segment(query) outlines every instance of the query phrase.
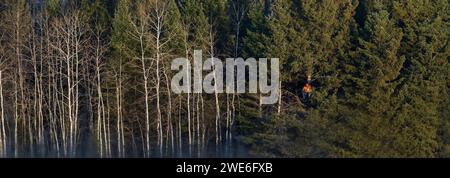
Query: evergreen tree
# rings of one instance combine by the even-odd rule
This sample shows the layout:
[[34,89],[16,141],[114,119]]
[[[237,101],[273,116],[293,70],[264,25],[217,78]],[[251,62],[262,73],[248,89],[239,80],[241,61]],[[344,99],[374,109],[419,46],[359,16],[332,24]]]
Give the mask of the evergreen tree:
[[[279,120],[273,120],[270,116],[264,123],[257,135],[263,134],[266,139],[269,133],[274,139],[276,135],[285,135],[285,139],[275,140],[271,143],[280,147],[297,148],[283,151],[279,155],[288,156],[298,155],[307,156],[326,156],[328,148],[327,144],[334,133],[329,130],[338,114],[338,105],[336,96],[340,83],[338,66],[350,46],[350,29],[354,24],[353,15],[358,4],[354,2],[314,1],[276,1],[266,5],[260,5],[259,13],[252,18],[252,13],[249,14],[250,22],[255,21],[255,30],[250,26],[245,41],[248,46],[246,51],[250,54],[264,55],[281,58],[282,81],[285,95],[291,94],[287,98],[296,103],[299,108],[289,108],[290,102],[283,104],[286,108],[283,112],[288,113]],[[312,75],[315,89],[312,101],[300,101],[303,84],[305,84],[308,75]],[[265,148],[255,144],[260,150]],[[297,130],[297,133],[291,133],[292,129]],[[290,142],[293,138],[302,139]],[[290,98],[297,95],[297,100]],[[293,118],[292,114],[298,116]],[[259,133],[262,129],[265,132]]]
[[[251,57],[257,59],[261,57],[266,57],[268,53],[267,45],[271,44],[270,30],[267,10],[268,2],[269,1],[259,0],[249,2],[248,6],[251,9],[246,16],[245,22],[246,22],[244,39],[243,40],[243,58],[245,59]],[[237,118],[237,129],[239,134],[243,136],[248,136],[256,132],[261,127],[263,123],[261,119],[262,113],[259,101],[259,96],[256,94],[244,94],[239,97],[239,102]],[[253,139],[251,142],[248,137],[246,143],[253,143]]]
[[400,52],[406,57],[405,65],[401,72],[405,79],[401,85],[399,95],[403,97],[404,102],[402,105],[400,112],[408,124],[409,128],[405,129],[405,132],[411,132],[410,140],[414,146],[403,152],[408,156],[432,157],[441,156],[448,156],[448,116],[445,115],[449,109],[448,101],[449,63],[449,48],[448,44],[449,34],[449,23],[448,19],[450,6],[448,1],[442,0],[430,2],[421,0],[412,2],[400,1],[393,2],[393,17],[398,20],[400,26],[404,32],[404,39],[401,44],[402,48]]
[[343,89],[345,94],[343,102],[344,106],[341,110],[341,116],[342,120],[339,123],[338,141],[343,146],[336,150],[336,155],[341,156],[373,157],[400,156],[402,148],[397,145],[404,139],[400,130],[404,126],[402,122],[399,122],[398,108],[401,104],[397,89],[400,79],[400,70],[402,69],[405,58],[399,55],[400,45],[402,38],[402,30],[396,26],[395,20],[392,19],[387,7],[378,1],[374,1],[368,10],[366,20],[364,26],[361,30],[362,38],[359,39],[359,46],[351,57],[350,66],[345,66],[350,75],[346,75]]

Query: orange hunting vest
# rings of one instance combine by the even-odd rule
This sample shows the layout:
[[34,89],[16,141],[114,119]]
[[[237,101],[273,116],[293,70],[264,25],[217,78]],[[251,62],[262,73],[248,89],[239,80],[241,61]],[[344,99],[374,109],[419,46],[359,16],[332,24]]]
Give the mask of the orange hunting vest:
[[312,91],[312,87],[310,83],[309,83],[305,84],[305,86],[303,87],[303,91],[306,93],[311,93]]

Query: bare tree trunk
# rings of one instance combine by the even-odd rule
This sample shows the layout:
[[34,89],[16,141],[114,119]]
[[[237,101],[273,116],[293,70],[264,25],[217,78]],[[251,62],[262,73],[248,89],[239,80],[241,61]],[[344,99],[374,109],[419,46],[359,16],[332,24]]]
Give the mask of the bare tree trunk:
[[160,75],[161,71],[160,72],[161,52],[161,38],[163,27],[164,20],[165,16],[165,11],[164,7],[160,7],[158,3],[160,1],[156,1],[155,14],[156,12],[156,19],[154,22],[157,24],[154,24],[154,29],[156,29],[156,38],[155,36],[156,43],[156,47],[155,45],[156,51],[156,96],[157,102],[156,100],[157,107],[157,117],[158,141],[160,156],[162,153],[163,145],[163,141],[162,120],[161,108],[160,93],[160,83],[161,79]]
[[[106,108],[105,110],[107,111],[106,122],[105,128],[106,128],[105,132],[105,136],[106,150],[107,157],[111,157],[111,140],[110,121],[110,104],[109,99],[110,98],[106,97]],[[105,92],[109,93],[109,90],[108,90]]]
[[120,91],[119,87],[120,87],[118,83],[119,83],[116,78],[116,85],[117,83],[116,90],[116,97],[117,117],[116,134],[117,132],[117,153],[118,157],[122,157],[121,138],[121,121],[120,114],[121,116],[120,105]]
[[[25,114],[25,105],[24,80],[22,62],[22,49],[21,51],[22,44],[21,39],[22,41],[20,30],[21,30],[21,26],[20,22],[22,22],[21,13],[23,12],[18,11],[16,12],[15,31],[15,51],[17,62],[18,75],[19,85],[20,101],[18,109],[20,113],[20,116],[15,119],[19,119],[19,118],[23,119],[23,124],[25,124],[26,115]],[[25,128],[25,127],[26,126],[22,127]]]
[[4,106],[3,89],[3,81],[2,72],[3,72],[0,68],[0,126],[1,124],[0,131],[0,157],[6,157],[7,142],[7,138],[5,128],[5,110]]
[[120,61],[119,67],[119,71],[118,78],[116,75],[116,88],[117,116],[117,138],[118,144],[117,142],[118,156],[120,157],[124,157],[125,155],[125,148],[123,127],[122,108],[122,64]]
[[[143,73],[144,83],[144,89],[145,101],[145,105],[146,125],[146,132],[145,136],[146,142],[145,142],[146,147],[145,154],[147,157],[150,156],[150,127],[149,108],[149,95],[148,82],[147,69],[145,61],[144,45],[143,34],[140,34],[141,57],[141,61]],[[143,29],[142,28],[142,32],[143,33]]]
[[206,131],[206,119],[204,115],[204,109],[205,111],[204,104],[204,100],[202,94],[201,97],[201,102],[202,118],[202,148],[204,149],[206,145],[205,141]]
[[[33,27],[33,23],[30,24],[32,30],[31,35],[31,48],[30,46],[31,54],[31,61],[33,68],[34,86],[33,91],[34,89],[33,98],[33,113],[34,115],[30,117],[30,123],[31,123],[31,120],[33,120],[33,124],[34,128],[30,130],[30,140],[34,140],[35,139],[31,134],[33,132],[38,132],[37,135],[37,143],[39,143],[39,139],[40,134],[38,130],[37,129],[37,125],[36,118],[38,115],[38,109],[39,111],[38,104],[39,97],[38,94],[38,86],[39,80],[38,82],[37,59],[36,48],[34,30],[35,30]],[[31,119],[33,116],[34,118],[35,119]]]
[[14,126],[14,155],[16,158],[19,157],[19,152],[18,152],[20,148],[19,149],[18,133],[18,129],[19,111],[19,105],[18,98],[17,85],[16,74],[15,76],[14,87],[13,87],[16,91],[14,95],[14,101],[15,99],[14,106]]
[[148,23],[150,16],[146,10],[149,6],[143,1],[141,5],[140,3],[137,12],[137,17],[136,22],[132,21],[131,22],[134,27],[135,34],[130,34],[138,41],[140,48],[140,52],[139,50],[140,55],[139,59],[141,67],[144,87],[145,112],[145,131],[143,137],[142,136],[143,142],[143,151],[145,157],[150,157],[150,105],[149,97],[150,91],[149,81],[150,83],[149,75],[150,67],[147,63],[148,58],[145,56],[148,49],[147,45],[148,43]]
[[[188,130],[188,136],[189,152],[190,152],[192,144],[191,126],[191,114],[190,97],[190,92],[187,92],[187,101],[186,99],[187,104]],[[184,37],[185,53],[186,59],[189,59],[188,34],[188,28],[185,24],[184,27]],[[190,71],[187,70],[187,74],[189,77],[190,79]],[[181,126],[180,128],[180,138],[181,136]],[[180,145],[181,143],[181,137],[180,139]],[[191,90],[191,88],[188,89]]]
[[197,125],[196,124],[197,129],[196,134],[197,138],[196,140],[197,144],[196,142],[197,150],[197,157],[200,157],[200,147],[201,145],[200,140],[201,142],[200,137],[200,112],[201,114],[199,104],[201,100],[201,94],[198,94],[198,96],[196,106],[197,113],[196,117],[196,121]]
[[102,115],[103,117],[105,112],[105,107],[103,101],[103,95],[101,87],[101,82],[102,84],[100,70],[101,72],[100,65],[100,40],[98,35],[96,41],[97,43],[95,51],[96,57],[95,57],[96,77],[96,84],[98,101],[97,102],[97,122],[98,126],[97,131],[97,137],[99,142],[100,150],[99,148],[100,153],[100,157],[104,157],[103,150],[103,141],[101,129],[105,127],[101,127],[101,123],[105,121],[104,116],[102,119]]
[[[174,140],[172,118],[172,98],[171,94],[170,81],[168,76],[165,70],[163,70],[163,74],[166,82],[166,88],[168,101],[167,112],[167,134],[166,132],[167,138],[167,142],[170,140],[171,153],[174,154]],[[166,142],[166,148],[167,148],[169,144],[167,143]]]
[[[239,53],[240,37],[241,24],[244,18],[247,11],[247,8],[244,6],[238,1],[231,1],[232,5],[234,14],[235,32],[235,41],[234,56],[235,58],[239,57]],[[232,139],[232,130],[233,124],[235,120],[236,109],[235,108],[235,103],[236,93],[232,93],[231,110],[231,116],[229,119],[227,129],[227,145],[229,149],[231,149]]]
[[178,126],[178,150],[179,148],[178,152],[179,152],[178,154],[181,158],[182,156],[182,151],[183,147],[182,138],[182,127],[181,123],[182,117],[181,111],[182,113],[182,98],[180,95],[179,111]]
[[280,117],[282,106],[282,89],[281,91],[282,87],[282,83],[280,80],[279,89],[278,102],[277,113],[278,117]]
[[[215,141],[216,145],[216,149],[218,147],[219,143],[221,140],[221,136],[220,131],[221,133],[220,122],[220,116],[221,118],[219,99],[219,95],[217,91],[217,77],[215,71],[214,73],[214,92],[216,111],[215,127],[216,137]],[[210,23],[209,36],[210,56],[212,58],[216,57],[215,56],[214,47],[214,43],[215,37],[213,31],[213,27],[212,22]],[[213,61],[212,67],[213,66],[215,66]],[[213,72],[215,69],[214,67]]]
[[230,99],[230,95],[228,94],[226,94],[226,102],[227,106],[226,113],[226,121],[225,138],[225,154],[228,154],[229,148],[229,135],[231,118]]
[[157,29],[156,56],[157,54],[156,61],[156,86],[157,108],[157,119],[158,139],[159,151],[160,155],[162,154],[163,144],[163,137],[162,124],[162,120],[160,94],[160,79],[161,81],[160,72],[160,39],[161,27],[157,27],[158,31]]
[[44,125],[44,105],[44,97],[45,95],[44,90],[43,71],[44,59],[43,54],[44,40],[41,36],[40,39],[40,50],[39,75],[39,82],[38,86],[39,94],[38,106],[39,110],[38,112],[39,118],[38,131],[39,129],[39,143],[41,151],[45,154],[47,152],[47,148],[45,144]]

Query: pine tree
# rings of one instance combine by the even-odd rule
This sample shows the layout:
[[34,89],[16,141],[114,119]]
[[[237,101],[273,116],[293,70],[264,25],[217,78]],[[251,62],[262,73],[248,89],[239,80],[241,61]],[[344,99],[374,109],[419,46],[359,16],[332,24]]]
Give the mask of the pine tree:
[[401,133],[398,129],[403,127],[403,123],[399,122],[398,108],[401,104],[401,98],[397,97],[398,93],[397,88],[400,81],[400,71],[406,58],[398,54],[403,34],[400,28],[396,26],[395,20],[392,19],[387,7],[377,1],[372,3],[367,12],[368,14],[364,26],[361,30],[362,38],[359,39],[359,46],[351,57],[350,66],[345,66],[350,75],[346,75],[343,89],[345,93],[344,107],[341,109],[343,121],[339,122],[339,138],[343,146],[335,151],[337,155],[342,156],[384,157],[388,156],[392,157],[399,156],[402,152],[398,146],[402,138]]
[[448,95],[449,53],[448,38],[450,33],[447,29],[449,28],[448,18],[450,5],[448,1],[442,0],[437,1],[416,1],[412,2],[400,1],[393,2],[393,17],[397,19],[404,32],[404,39],[401,44],[402,48],[401,53],[406,56],[405,66],[401,73],[404,75],[405,81],[401,84],[399,95],[403,97],[404,101],[400,112],[404,118],[409,118],[405,121],[410,126],[407,131],[412,132],[410,137],[411,145],[421,145],[408,149],[404,153],[408,156],[432,157],[441,156],[448,156],[448,117],[444,115],[448,112]]
[[[269,116],[266,121],[261,124],[263,132],[255,135],[263,135],[266,139],[270,134],[274,138],[278,138],[267,143],[280,146],[278,150],[285,150],[278,155],[289,156],[297,155],[308,156],[326,156],[330,137],[333,133],[328,131],[337,115],[337,93],[340,83],[338,66],[350,46],[350,28],[354,24],[353,15],[358,4],[354,2],[347,2],[323,1],[319,2],[309,1],[294,2],[290,1],[277,1],[264,5],[260,4],[257,15],[253,17],[255,26],[253,30],[251,22],[245,43],[249,46],[246,51],[250,54],[267,56],[280,58],[282,71],[283,92],[287,99],[294,103],[285,102],[286,109],[282,112],[291,114],[282,116],[278,121]],[[307,75],[312,75],[315,88],[312,101],[300,101],[302,87],[306,82]],[[297,130],[296,134],[287,131],[292,129]],[[289,105],[294,105],[298,108],[289,108]],[[297,148],[287,150],[283,147]],[[260,149],[265,149],[259,146],[254,145]],[[299,116],[292,118],[292,114]],[[249,16],[252,22],[251,12]]]

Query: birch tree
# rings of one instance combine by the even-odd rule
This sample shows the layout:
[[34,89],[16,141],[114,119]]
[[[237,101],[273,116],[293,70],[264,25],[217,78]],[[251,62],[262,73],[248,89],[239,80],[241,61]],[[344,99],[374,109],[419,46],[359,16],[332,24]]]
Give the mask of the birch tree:
[[7,155],[7,143],[6,126],[5,127],[6,122],[5,113],[6,113],[5,109],[4,98],[4,93],[3,88],[4,82],[3,71],[4,71],[6,67],[5,56],[4,57],[5,51],[3,44],[2,46],[3,38],[4,36],[2,32],[0,32],[0,157],[6,157]]

